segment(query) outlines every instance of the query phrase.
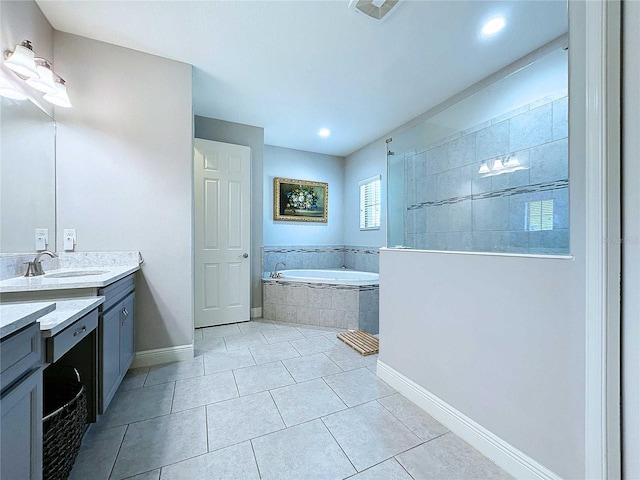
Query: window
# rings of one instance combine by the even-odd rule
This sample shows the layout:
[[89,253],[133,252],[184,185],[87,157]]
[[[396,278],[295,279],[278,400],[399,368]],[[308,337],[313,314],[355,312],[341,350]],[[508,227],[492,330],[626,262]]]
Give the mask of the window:
[[553,215],[554,199],[546,199],[548,200],[527,202],[525,214],[526,215],[525,222],[525,229],[531,231],[553,230]]
[[360,196],[360,230],[371,230],[380,228],[381,196],[381,176],[378,175],[359,182]]

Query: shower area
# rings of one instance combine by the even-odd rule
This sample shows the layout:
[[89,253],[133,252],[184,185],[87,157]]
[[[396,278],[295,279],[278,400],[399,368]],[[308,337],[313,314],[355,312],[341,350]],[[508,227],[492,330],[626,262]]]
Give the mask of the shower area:
[[429,112],[409,129],[387,141],[388,169],[388,247],[425,250],[555,255],[569,255],[568,88],[568,53],[560,41],[557,47],[535,56],[521,68],[497,80],[487,81],[471,94],[461,94]]

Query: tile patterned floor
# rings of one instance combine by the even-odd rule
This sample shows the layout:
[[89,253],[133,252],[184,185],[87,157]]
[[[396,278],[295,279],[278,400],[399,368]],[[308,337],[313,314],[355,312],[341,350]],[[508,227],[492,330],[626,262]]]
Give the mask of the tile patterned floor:
[[259,320],[245,323],[195,330],[196,357],[192,360],[129,371],[106,414],[86,435],[70,479],[196,480],[201,479],[352,479],[357,480],[376,479],[507,479],[508,475],[412,403],[397,393],[374,374],[377,355],[363,357],[335,337],[337,330]]

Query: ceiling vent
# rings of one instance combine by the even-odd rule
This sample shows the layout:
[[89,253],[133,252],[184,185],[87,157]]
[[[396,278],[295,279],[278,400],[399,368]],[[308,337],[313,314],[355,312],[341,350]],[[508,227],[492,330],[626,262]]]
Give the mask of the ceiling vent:
[[397,6],[400,2],[400,0],[350,0],[349,7],[360,13],[364,14],[372,19],[380,21],[387,17]]

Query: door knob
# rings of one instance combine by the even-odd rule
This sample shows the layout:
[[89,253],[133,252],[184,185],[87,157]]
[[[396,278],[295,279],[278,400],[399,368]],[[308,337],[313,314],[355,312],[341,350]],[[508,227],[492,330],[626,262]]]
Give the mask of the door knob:
[[241,256],[244,258],[248,258],[249,254],[248,256],[248,253],[245,253]]

